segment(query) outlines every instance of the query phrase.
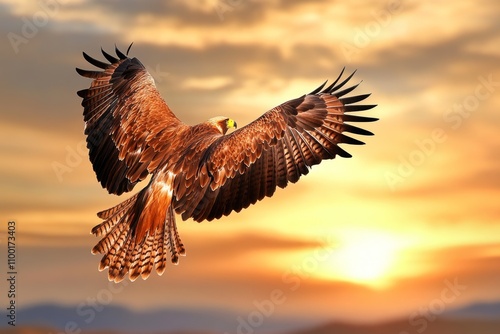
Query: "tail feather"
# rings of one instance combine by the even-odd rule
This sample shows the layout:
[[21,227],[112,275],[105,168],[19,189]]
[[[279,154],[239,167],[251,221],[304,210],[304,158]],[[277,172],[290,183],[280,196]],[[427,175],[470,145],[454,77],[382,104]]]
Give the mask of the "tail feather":
[[121,280],[125,277],[129,270],[131,261],[132,254],[135,247],[135,243],[132,240],[132,238],[129,238],[124,252],[123,253],[123,261],[120,262],[121,267],[119,271],[115,280],[117,279]]
[[99,218],[106,219],[100,224],[99,224],[92,229],[92,233],[96,236],[102,236],[108,234],[111,229],[120,221],[132,206],[137,200],[139,193],[138,193],[133,196],[127,200],[107,210],[102,211],[97,214]]
[[167,251],[170,251],[172,263],[177,263],[180,255],[185,255],[185,250],[177,230],[174,213],[171,204],[172,192],[168,190],[173,180],[172,175],[167,174],[162,178],[153,178],[148,186],[132,197],[121,203],[107,210],[101,211],[98,215],[105,220],[91,230],[97,236],[104,236],[92,249],[93,254],[104,254],[99,265],[99,271],[108,268],[108,279],[119,283],[127,274],[132,282],[140,276],[145,280],[154,269],[160,276],[165,271],[166,265]]
[[[185,248],[181,240],[175,221],[174,220],[172,226],[175,239],[176,249],[179,255],[183,256],[187,255],[186,254]],[[173,214],[172,215],[172,219],[174,219]]]
[[177,227],[175,223],[174,217],[172,211],[172,215],[170,223],[168,226],[169,227],[169,231],[168,235],[169,245],[171,256],[171,262],[175,264],[177,264],[179,259],[179,255],[185,256],[185,249],[183,244],[178,233]]
[[[129,228],[124,224],[120,224],[114,228],[112,232],[98,243],[93,249],[94,254],[97,254],[94,251],[102,242],[103,244],[99,249],[98,253],[105,254],[100,262],[99,269],[101,271],[108,267],[111,269],[112,265],[117,261],[117,255],[122,252],[124,242],[129,234]],[[111,233],[116,232],[113,234]],[[113,236],[116,235],[116,237]]]
[[156,270],[159,275],[163,274],[166,268],[166,259],[165,238],[165,230],[160,233],[156,234],[155,242],[155,246],[154,246],[157,251],[156,254],[154,261]]
[[109,267],[109,271],[108,273],[109,279],[117,282],[122,281],[128,270],[128,264],[126,260],[131,242],[132,242],[130,237],[127,237],[125,242],[118,252],[114,257],[113,261]]
[[169,226],[169,230],[168,237],[169,245],[171,256],[171,262],[174,264],[178,264],[178,253],[175,238],[172,234],[172,230],[171,226]]
[[120,213],[125,209],[131,206],[136,201],[139,194],[139,193],[135,194],[135,195],[123,202],[122,202],[115,206],[106,210],[101,211],[97,213],[98,218],[107,219]]
[[154,236],[150,235],[148,235],[142,247],[141,262],[141,274],[140,274],[143,279],[147,279],[149,276],[153,268],[154,258],[155,256],[153,255],[154,249],[153,251]]
[[141,245],[136,245],[133,250],[131,264],[130,263],[130,268],[129,277],[131,281],[134,281],[140,276],[141,272],[141,267],[139,264],[141,254],[142,250],[140,246]]
[[101,254],[108,253],[120,239],[120,237],[125,230],[127,234],[129,229],[126,223],[120,223],[113,227],[111,231],[92,248],[92,254],[96,254],[101,253]]

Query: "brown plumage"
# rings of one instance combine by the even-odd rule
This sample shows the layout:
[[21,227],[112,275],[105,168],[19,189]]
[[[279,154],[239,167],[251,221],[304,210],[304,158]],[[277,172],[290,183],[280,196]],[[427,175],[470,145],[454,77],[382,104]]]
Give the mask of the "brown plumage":
[[373,135],[368,131],[351,125],[346,122],[372,122],[377,118],[357,116],[350,113],[372,109],[375,105],[356,105],[370,94],[344,97],[358,86],[344,87],[354,74],[339,82],[343,73],[330,85],[325,88],[326,82],[312,92],[273,108],[251,123],[227,135],[227,129],[237,126],[234,121],[226,117],[216,117],[195,126],[188,126],[178,119],[160,96],[153,79],[139,60],[130,57],[116,49],[117,58],[101,51],[109,63],[94,59],[83,53],[84,59],[103,71],[76,70],[80,75],[93,79],[90,88],[77,92],[83,99],[85,130],[90,159],[98,179],[107,192],[119,195],[132,190],[136,184],[152,173],[151,179],[147,186],[130,198],[114,207],[97,214],[104,221],[93,228],[91,233],[102,238],[91,252],[104,254],[99,269],[109,268],[109,279],[118,282],[128,273],[131,281],[140,276],[145,280],[154,269],[161,275],[165,269],[169,251],[172,263],[176,263],[185,250],[178,233],[174,213],[181,214],[184,220],[191,218],[198,221],[217,219],[234,211],[238,212],[261,199],[272,196],[277,187],[284,188],[290,182],[294,183],[314,165],[337,156],[352,157],[337,144],[364,144],[358,140],[343,134],[348,132],[360,135]]

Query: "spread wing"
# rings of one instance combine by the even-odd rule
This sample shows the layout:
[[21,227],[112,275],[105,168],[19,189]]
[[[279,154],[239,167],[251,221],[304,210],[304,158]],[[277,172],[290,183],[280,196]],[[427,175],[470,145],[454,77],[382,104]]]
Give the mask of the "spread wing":
[[[347,97],[343,96],[355,89],[358,85],[343,89],[344,85],[350,80],[354,73],[339,83],[343,70],[334,83],[325,88],[326,82],[311,93],[277,106],[246,126],[214,142],[206,151],[198,167],[200,176],[196,182],[179,180],[177,186],[183,196],[177,199],[174,205],[177,212],[182,214],[183,220],[192,217],[195,221],[209,220],[230,214],[233,210],[238,212],[266,196],[271,197],[277,187],[285,188],[289,182],[295,183],[303,175],[307,174],[311,166],[318,164],[325,159],[332,159],[337,155],[344,157],[352,157],[338,144],[365,144],[346,135],[347,132],[362,135],[373,135],[368,131],[347,123],[354,122],[370,122],[378,119],[359,116],[350,113],[371,109],[376,105],[364,105],[354,104],[367,98],[370,94]],[[203,191],[196,191],[183,189],[184,184],[191,184],[191,188]],[[205,181],[203,175],[210,175],[210,182]]]
[[117,59],[102,50],[103,55],[110,63],[101,62],[83,53],[84,58],[90,63],[104,71],[93,71],[76,69],[80,75],[93,79],[90,88],[79,91],[78,95],[83,98],[85,129],[90,158],[95,172],[99,181],[110,193],[119,194],[132,190],[136,183],[146,178],[148,174],[156,169],[168,151],[168,140],[161,140],[183,125],[164,102],[155,86],[154,81],[141,62],[135,58],[129,58],[116,48]]

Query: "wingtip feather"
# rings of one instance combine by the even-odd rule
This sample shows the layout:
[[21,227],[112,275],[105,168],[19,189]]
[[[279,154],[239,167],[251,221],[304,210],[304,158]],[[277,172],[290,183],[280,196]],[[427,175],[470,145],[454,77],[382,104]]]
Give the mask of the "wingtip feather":
[[101,51],[105,58],[111,63],[115,63],[120,59],[118,59],[113,56],[112,56],[105,51],[101,48]]
[[128,56],[130,50],[134,42],[132,42],[127,49],[126,54]]
[[325,82],[318,87],[308,94],[306,95],[314,95],[321,91],[328,81],[327,79]]
[[122,60],[127,58],[127,55],[123,54],[117,47],[115,43],[115,51],[118,57]]
[[105,63],[89,56],[87,53],[83,52],[82,52],[84,59],[91,64],[97,67],[102,69],[106,69],[108,66],[109,65]]

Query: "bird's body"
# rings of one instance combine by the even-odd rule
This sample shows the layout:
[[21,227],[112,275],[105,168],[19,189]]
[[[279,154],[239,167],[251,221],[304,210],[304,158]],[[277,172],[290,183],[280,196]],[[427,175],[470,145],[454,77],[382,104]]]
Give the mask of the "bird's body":
[[272,196],[277,186],[283,188],[290,182],[294,183],[314,165],[336,156],[351,157],[338,144],[363,144],[357,140],[346,136],[343,131],[363,135],[372,135],[369,131],[350,125],[345,122],[369,122],[377,119],[347,114],[369,109],[375,106],[352,104],[365,99],[369,94],[342,98],[358,85],[340,90],[354,73],[338,84],[341,74],[333,84],[325,88],[324,84],[311,93],[277,106],[246,126],[227,134],[229,128],[236,127],[236,123],[228,117],[215,117],[197,125],[189,126],[179,120],[160,96],[152,78],[137,58],[129,58],[116,48],[118,59],[102,51],[109,64],[92,58],[84,53],[84,58],[104,71],[76,70],[83,76],[94,79],[90,88],[77,92],[83,99],[85,130],[90,158],[99,181],[110,193],[121,194],[132,190],[136,184],[151,174],[151,179],[147,186],[127,200],[97,215],[104,220],[91,231],[96,235],[104,237],[91,252],[104,254],[100,264],[101,271],[109,266],[109,280],[120,281],[128,272],[131,281],[140,276],[146,279],[154,268],[160,274],[165,270],[167,247],[171,254],[171,261],[176,264],[179,256],[185,253],[175,222],[175,213],[199,221],[216,219],[247,207],[266,197]]

